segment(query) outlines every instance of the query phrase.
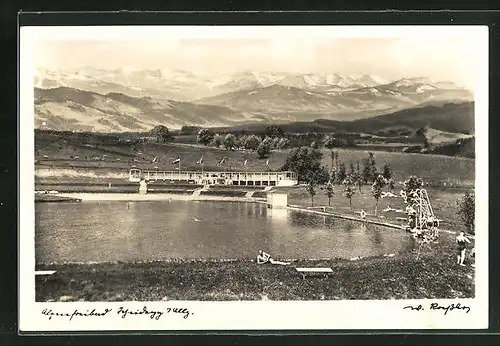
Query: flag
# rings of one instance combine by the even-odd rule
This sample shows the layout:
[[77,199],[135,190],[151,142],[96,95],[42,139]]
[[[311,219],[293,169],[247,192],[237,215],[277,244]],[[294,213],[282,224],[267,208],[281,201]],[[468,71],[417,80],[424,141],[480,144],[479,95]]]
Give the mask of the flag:
[[269,166],[269,158],[266,162],[266,166]]
[[247,164],[247,160],[244,161],[244,166],[248,165]]
[[222,158],[219,162],[219,165],[223,164],[225,162],[226,158]]
[[203,163],[203,157],[202,157],[195,163],[199,164]]
[[152,161],[153,163],[158,162],[158,158],[156,157],[154,157]]
[[179,156],[178,158],[173,161],[172,163],[175,164],[180,162],[181,160]]

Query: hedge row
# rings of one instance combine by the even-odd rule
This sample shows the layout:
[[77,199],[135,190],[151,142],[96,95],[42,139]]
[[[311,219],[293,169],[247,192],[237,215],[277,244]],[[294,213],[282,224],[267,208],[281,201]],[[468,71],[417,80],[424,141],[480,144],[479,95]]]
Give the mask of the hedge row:
[[253,193],[252,197],[259,198],[267,198],[267,192],[259,191]]
[[148,189],[148,194],[160,194],[164,193],[168,194],[172,194],[191,195],[193,192],[193,190],[184,190],[166,189]]
[[219,189],[237,189],[256,190],[262,190],[266,187],[264,186],[252,186],[246,185],[248,186],[240,185],[216,185],[210,188]]
[[36,189],[38,191],[57,191],[61,193],[133,193],[139,191],[139,186],[113,186],[109,189],[108,186],[90,186],[86,185],[78,186],[71,186],[49,185],[43,186],[37,186]]

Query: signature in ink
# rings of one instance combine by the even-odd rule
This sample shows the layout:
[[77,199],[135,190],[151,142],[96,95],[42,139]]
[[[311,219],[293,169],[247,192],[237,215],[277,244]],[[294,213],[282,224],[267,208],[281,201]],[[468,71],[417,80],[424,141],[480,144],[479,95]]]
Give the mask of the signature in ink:
[[[455,304],[443,305],[439,305],[439,303],[431,303],[428,308],[430,310],[439,310],[444,311],[444,315],[445,315],[450,311],[456,310],[465,311],[465,313],[469,313],[471,309],[467,306],[459,303]],[[414,306],[410,305],[403,307],[403,309],[408,309],[412,311],[418,311],[425,310],[423,306],[420,303],[418,306]]]

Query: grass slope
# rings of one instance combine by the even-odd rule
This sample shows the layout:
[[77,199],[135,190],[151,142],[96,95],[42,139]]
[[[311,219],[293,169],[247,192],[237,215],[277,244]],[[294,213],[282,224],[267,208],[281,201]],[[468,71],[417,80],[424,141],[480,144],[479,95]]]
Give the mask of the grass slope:
[[[386,114],[366,118],[349,121],[344,121],[330,120],[325,118],[316,120],[311,122],[303,121],[279,125],[285,132],[298,133],[314,132],[321,133],[342,132],[365,133],[374,133],[383,132],[388,129],[395,129],[416,130],[423,127],[429,126],[438,130],[459,133],[474,133],[474,102],[442,102],[422,106],[418,106]],[[236,125],[230,128],[238,131],[259,132],[264,132],[266,128],[269,124],[245,124],[241,125]],[[221,128],[217,130],[228,130],[228,128]]]
[[[204,169],[221,171],[230,168],[234,171],[245,171],[244,160],[249,159],[246,168],[250,171],[266,171],[266,159],[258,159],[257,154],[253,152],[243,151],[228,151],[221,149],[194,145],[172,144],[163,145],[157,144],[143,144],[132,147],[127,145],[121,146],[103,145],[91,147],[66,139],[55,141],[56,137],[45,134],[36,137],[36,143],[38,163],[36,167],[39,174],[42,169],[61,168],[112,173],[118,173],[124,176],[132,166],[146,169],[173,170],[178,166],[171,163],[177,156],[181,156],[181,170],[201,170],[201,166],[195,163],[200,157],[204,156]],[[473,186],[475,177],[475,160],[455,157],[424,154],[413,154],[393,152],[374,152],[377,166],[380,170],[386,162],[392,167],[395,181],[403,181],[411,175],[417,175],[432,184],[443,186],[444,183],[458,185]],[[357,161],[360,161],[367,156],[367,152],[362,150],[338,149],[339,159],[346,164],[348,170],[351,163],[356,166]],[[289,150],[273,151],[270,160],[270,170],[280,170],[285,160]],[[330,151],[322,148],[323,156],[323,166],[331,167]],[[85,156],[91,157],[96,155],[107,155],[106,161],[83,160]],[[230,158],[222,167],[217,163],[224,157]],[[70,156],[80,155],[80,160],[71,160]],[[158,157],[158,162],[152,163],[154,157]],[[138,158],[138,162],[133,161],[134,156]]]
[[191,103],[168,100],[155,100],[149,97],[133,97],[118,93],[109,93],[104,95],[93,92],[64,87],[49,89],[43,89],[35,88],[35,127],[41,127],[45,122],[44,128],[61,130],[78,131],[84,130],[105,132],[112,131],[128,131],[149,130],[155,126],[161,124],[176,128],[186,124],[208,126],[219,126],[223,124],[239,123],[241,119],[240,114],[228,108],[212,105],[200,105]]

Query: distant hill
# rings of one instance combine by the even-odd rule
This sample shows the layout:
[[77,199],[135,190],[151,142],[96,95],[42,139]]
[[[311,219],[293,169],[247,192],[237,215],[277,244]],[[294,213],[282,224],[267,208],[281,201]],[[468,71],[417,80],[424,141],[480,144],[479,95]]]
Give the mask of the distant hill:
[[421,107],[416,107],[403,110],[388,114],[375,117],[368,119],[362,119],[345,123],[345,131],[368,132],[379,131],[393,127],[407,127],[412,129],[416,129],[428,126],[434,129],[449,132],[474,134],[474,102],[446,102],[439,105],[429,105]]
[[[316,127],[349,131],[367,132],[393,126],[405,127],[428,126],[440,130],[451,132],[473,131],[472,103],[463,103],[463,99],[471,98],[470,92],[461,88],[449,89],[454,86],[447,82],[440,83],[448,89],[441,89],[422,80],[409,79],[377,86],[346,89],[340,92],[321,92],[273,83],[266,86],[253,87],[258,84],[276,82],[278,76],[252,74],[253,80],[244,74],[238,80],[245,85],[248,80],[252,87],[199,100],[195,103],[148,96],[138,97],[119,92],[98,93],[64,86],[53,88],[35,88],[35,126],[50,129],[78,131],[143,131],[160,124],[173,128],[185,126],[220,127],[243,125],[251,127],[272,123],[283,125],[291,123],[290,128],[296,127],[298,122],[309,128]],[[321,79],[309,75],[302,79],[319,88]],[[221,90],[237,80],[218,80],[223,84],[216,86]],[[368,77],[364,79],[357,79],[356,83],[374,84],[376,80]],[[180,74],[186,79],[195,78],[188,74]],[[145,74],[152,78],[154,70]],[[334,82],[332,75],[331,78],[322,82]],[[402,112],[402,117],[392,117]],[[161,70],[156,75],[161,76]]]
[[179,129],[182,125],[218,126],[238,123],[244,120],[240,114],[228,108],[217,106],[203,105],[167,100],[155,100],[147,97],[139,98],[129,96],[119,93],[109,93],[105,95],[66,87],[60,87],[52,89],[45,89],[35,88],[35,127],[49,129],[76,131],[96,131],[105,132],[138,131],[149,130],[159,124]]
[[290,111],[295,112],[299,111],[328,112],[338,111],[343,109],[343,105],[338,103],[334,98],[326,94],[310,91],[295,87],[289,86],[284,86],[277,84],[268,86],[242,90],[202,99],[196,101],[197,104],[222,105],[229,108],[241,111],[276,112]]
[[[134,97],[121,93],[115,92],[104,94],[66,87],[59,87],[50,89],[35,88],[34,92],[35,100],[35,127],[56,130],[113,132],[141,131],[148,130],[157,125],[164,125],[171,128],[179,129],[183,126],[199,126],[204,127],[227,126],[252,123],[269,123],[284,124],[300,120],[305,121],[312,121],[330,115],[326,108],[321,111],[298,110],[287,112],[283,110],[267,110],[248,112],[243,112],[223,106],[200,104],[147,97]],[[338,113],[332,118],[337,119],[350,119],[350,113]],[[299,93],[303,91],[296,89]]]
[[[410,131],[414,131],[420,128],[430,127],[433,129],[453,133],[463,133],[474,134],[474,102],[451,102],[441,103],[435,102],[431,105],[411,108],[387,114],[364,119],[360,119],[351,121],[339,121],[324,119],[320,119],[310,122],[297,122],[279,125],[284,131],[293,133],[316,132],[320,133],[343,132],[372,133],[385,132],[392,130],[404,129]],[[269,124],[245,124],[232,127],[232,130],[255,132],[256,131],[264,131]],[[220,128],[221,131],[225,129]]]
[[413,78],[403,79],[390,83],[377,85],[374,79],[359,80],[370,86],[352,84],[348,87],[311,83],[310,77],[304,76],[289,76],[271,85],[253,87],[201,99],[194,101],[199,104],[219,105],[243,112],[307,112],[324,113],[323,118],[339,120],[350,120],[370,117],[380,114],[415,107],[423,103],[431,103],[447,101],[473,101],[473,95],[470,91],[460,88],[449,82],[432,83],[426,78]]
[[437,130],[429,127],[425,127],[425,136],[430,146],[436,146],[448,144],[455,143],[459,140],[464,140],[469,139],[474,137],[474,135],[470,135],[461,133],[453,133]]

